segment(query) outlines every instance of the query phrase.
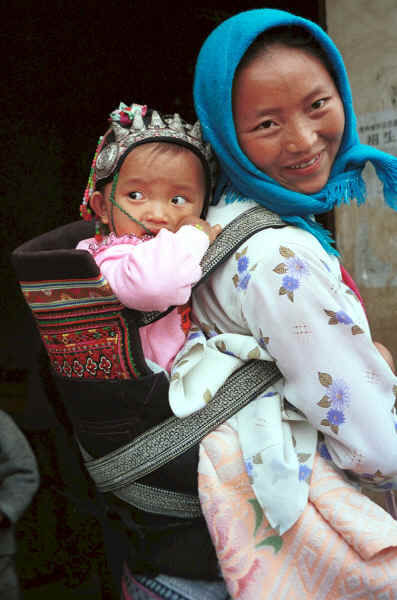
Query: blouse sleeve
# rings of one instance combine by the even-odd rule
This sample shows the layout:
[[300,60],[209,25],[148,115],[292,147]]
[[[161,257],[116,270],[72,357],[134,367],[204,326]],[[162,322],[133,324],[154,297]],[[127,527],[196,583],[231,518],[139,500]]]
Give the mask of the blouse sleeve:
[[197,228],[190,226],[183,226],[175,234],[163,229],[152,239],[135,246],[127,244],[113,245],[94,257],[102,273],[119,299],[125,306],[139,310],[166,310],[169,306],[182,305],[188,301],[191,293],[191,288],[201,277],[200,261],[209,244],[209,237]]
[[[250,257],[250,250],[238,260],[246,262],[236,272],[235,290],[239,297],[242,314],[249,328],[260,344],[264,345],[275,360],[285,379],[285,398],[304,413],[313,426],[324,434],[328,451],[337,466],[354,472],[365,482],[377,484],[386,489],[397,486],[397,420],[395,408],[397,393],[397,379],[372,342],[367,321],[361,305],[354,294],[341,280],[339,264],[334,257],[314,251],[312,247],[296,243],[266,248],[266,256],[255,262],[255,253]],[[243,272],[247,278],[243,284]]]

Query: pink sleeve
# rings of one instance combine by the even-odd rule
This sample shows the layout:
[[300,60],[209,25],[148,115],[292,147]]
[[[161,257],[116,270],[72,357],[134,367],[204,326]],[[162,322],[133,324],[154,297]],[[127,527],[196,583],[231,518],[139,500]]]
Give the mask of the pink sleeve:
[[193,226],[183,226],[178,232],[172,233],[164,228],[152,239],[135,246],[127,244],[113,245],[98,254],[95,259],[102,273],[119,299],[125,306],[139,310],[166,310],[169,306],[182,305],[190,298],[191,288],[201,277],[200,261],[209,245],[209,240],[207,235]]

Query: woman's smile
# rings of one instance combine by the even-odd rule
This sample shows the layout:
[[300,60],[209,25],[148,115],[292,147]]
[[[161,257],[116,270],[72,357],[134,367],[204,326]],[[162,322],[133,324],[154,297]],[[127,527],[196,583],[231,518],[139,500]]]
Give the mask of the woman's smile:
[[318,192],[326,185],[343,136],[345,120],[343,106],[334,81],[320,59],[306,51],[275,44],[237,71],[233,89],[233,110],[236,132],[241,149],[256,167],[285,187],[301,193],[310,194]]
[[313,158],[305,160],[302,160],[299,164],[295,164],[287,166],[287,168],[294,169],[298,169],[302,172],[303,170],[306,174],[308,168],[312,166],[318,166],[319,161],[321,156],[318,152]]

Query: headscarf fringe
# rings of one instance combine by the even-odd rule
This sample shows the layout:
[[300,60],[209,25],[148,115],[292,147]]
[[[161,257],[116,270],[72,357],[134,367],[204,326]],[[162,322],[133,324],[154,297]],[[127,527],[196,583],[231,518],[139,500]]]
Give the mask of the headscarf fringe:
[[331,204],[331,206],[345,204],[350,204],[352,200],[356,200],[358,207],[365,202],[367,198],[366,186],[360,171],[356,171],[348,174],[342,178],[336,178],[334,181],[330,180],[327,189],[327,204]]
[[[313,219],[315,218],[294,216],[286,216],[282,216],[283,221],[289,224],[306,230],[316,237],[328,254],[339,256],[339,252],[331,245],[336,243],[335,242],[332,237],[331,233],[320,224]],[[229,182],[223,185],[223,197],[225,204],[230,204],[236,202],[242,202],[247,201],[250,199],[241,194]],[[363,180],[362,183],[364,185]]]
[[322,246],[328,254],[337,256],[341,255],[333,245],[335,242],[330,232],[319,223],[313,220],[309,217],[291,217],[283,216],[281,219],[289,224],[296,226],[309,232],[316,237]]
[[388,161],[388,165],[381,164],[376,161],[372,161],[375,167],[376,173],[379,179],[383,185],[383,191],[384,199],[387,205],[392,209],[397,210],[397,160],[392,161]]

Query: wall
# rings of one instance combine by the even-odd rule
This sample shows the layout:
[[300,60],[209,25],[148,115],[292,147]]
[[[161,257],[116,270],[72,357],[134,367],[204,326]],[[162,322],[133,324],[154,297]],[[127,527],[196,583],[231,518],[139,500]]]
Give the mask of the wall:
[[[397,0],[326,0],[326,18],[328,31],[343,54],[351,82],[361,141],[397,155]],[[369,193],[367,203],[359,208],[355,205],[351,207],[342,206],[335,210],[335,222],[337,243],[343,254],[343,262],[356,280],[365,300],[374,339],[381,341],[389,347],[397,361],[397,213],[385,205],[381,193],[381,187],[371,167],[366,167],[365,174]]]

